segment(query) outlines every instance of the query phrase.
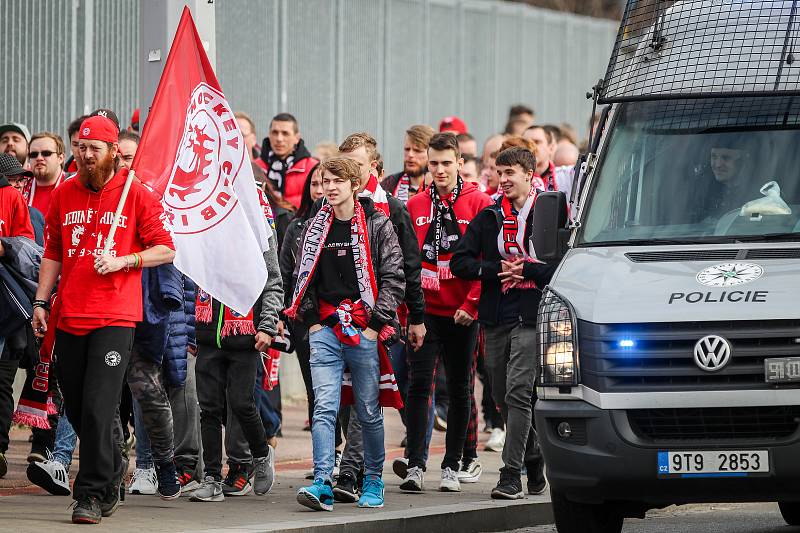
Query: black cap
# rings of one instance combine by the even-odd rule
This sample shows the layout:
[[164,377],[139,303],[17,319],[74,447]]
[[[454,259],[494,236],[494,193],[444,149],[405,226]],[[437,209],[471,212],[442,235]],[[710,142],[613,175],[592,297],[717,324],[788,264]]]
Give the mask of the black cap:
[[120,123],[118,118],[116,114],[113,110],[105,108],[99,108],[92,112],[89,116],[103,116],[107,118],[112,121],[118,130],[120,129]]
[[6,153],[0,153],[0,174],[9,177],[23,175],[27,177],[33,177],[33,173],[29,170],[25,170],[16,158]]

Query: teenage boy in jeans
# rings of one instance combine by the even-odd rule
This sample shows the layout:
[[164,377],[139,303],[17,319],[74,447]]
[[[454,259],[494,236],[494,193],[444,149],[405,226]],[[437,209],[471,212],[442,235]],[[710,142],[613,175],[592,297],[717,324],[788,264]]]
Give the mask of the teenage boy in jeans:
[[365,475],[358,506],[363,507],[382,507],[384,502],[384,486],[381,476],[385,456],[383,418],[380,405],[403,405],[392,400],[399,397],[386,351],[380,343],[393,333],[391,326],[404,293],[403,255],[391,221],[367,198],[357,199],[361,178],[360,165],[351,159],[336,156],[320,164],[324,192],[327,202],[305,226],[295,268],[296,281],[291,307],[285,312],[290,318],[299,317],[309,326],[310,360],[315,399],[312,429],[314,472],[314,484],[298,490],[297,502],[312,509],[332,511],[334,500],[332,482],[335,453],[335,424],[342,394],[350,387],[342,388],[345,365],[349,370],[357,415],[362,425]]
[[500,470],[500,479],[490,496],[495,499],[517,499],[523,497],[520,475],[523,462],[528,471],[528,494],[542,494],[546,485],[543,470],[543,462],[532,423],[532,407],[531,396],[537,372],[536,341],[536,317],[542,289],[549,281],[556,267],[537,261],[530,240],[537,189],[532,185],[536,163],[533,155],[528,149],[513,147],[501,152],[495,161],[502,195],[491,207],[478,214],[470,224],[451,261],[453,273],[463,279],[480,280],[481,288],[478,318],[485,328],[486,346],[486,366],[491,382],[494,401],[500,408],[506,427],[506,439],[502,454],[504,465]]
[[424,490],[423,478],[425,467],[425,434],[428,427],[429,408],[435,369],[441,355],[446,370],[449,407],[447,419],[446,452],[441,465],[442,471],[440,490],[457,492],[461,490],[458,478],[470,415],[470,377],[478,329],[475,320],[480,292],[479,283],[455,278],[450,270],[449,261],[470,221],[483,209],[491,204],[491,199],[473,183],[465,182],[459,174],[463,164],[456,137],[451,132],[432,136],[428,149],[428,167],[433,179],[430,187],[409,200],[408,207],[422,253],[422,283],[425,301],[424,323],[427,331],[422,347],[417,352],[409,352],[409,389],[407,394],[408,470],[400,488],[405,491],[418,492]]

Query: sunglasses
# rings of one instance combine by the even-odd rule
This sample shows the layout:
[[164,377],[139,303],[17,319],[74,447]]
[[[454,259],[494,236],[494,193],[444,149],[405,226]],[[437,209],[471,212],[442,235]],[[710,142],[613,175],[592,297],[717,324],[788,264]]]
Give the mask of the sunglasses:
[[39,152],[40,151],[35,151],[29,152],[29,158],[33,160],[37,159],[40,154],[45,158],[47,158],[55,154],[56,154],[56,152],[47,150],[46,150]]

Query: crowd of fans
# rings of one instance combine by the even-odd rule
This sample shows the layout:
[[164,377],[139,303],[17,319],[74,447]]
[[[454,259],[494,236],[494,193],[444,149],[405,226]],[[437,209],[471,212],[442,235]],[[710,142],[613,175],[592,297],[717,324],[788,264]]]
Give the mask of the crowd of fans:
[[[529,241],[537,193],[558,190],[569,196],[579,149],[575,130],[568,125],[539,124],[531,107],[512,106],[503,132],[477,140],[460,117],[444,117],[436,129],[422,124],[408,126],[402,146],[385,146],[382,150],[403,150],[403,169],[385,169],[377,141],[368,132],[355,132],[342,140],[306,147],[297,119],[287,112],[275,115],[261,144],[253,120],[245,113],[235,114],[251,161],[265,215],[274,232],[268,252],[252,261],[264,261],[270,277],[251,311],[242,316],[211,296],[171,265],[175,250],[158,197],[135,180],[115,235],[109,240],[109,228],[139,141],[138,111],[125,130],[112,110],[101,109],[72,121],[66,130],[70,152],[59,134],[45,131],[32,135],[22,123],[0,125],[0,279],[3,283],[0,345],[0,478],[8,472],[5,458],[12,422],[28,425],[33,432],[26,476],[52,494],[74,497],[73,523],[96,523],[115,512],[126,493],[211,502],[234,496],[269,493],[274,483],[276,453],[283,423],[278,372],[281,353],[296,353],[309,400],[306,427],[312,434],[314,468],[296,500],[311,509],[332,510],[336,501],[381,508],[384,501],[384,418],[396,409],[406,429],[405,456],[391,464],[403,492],[423,492],[432,431],[447,433],[438,490],[456,492],[483,475],[479,452],[502,452],[503,465],[491,498],[515,499],[545,491],[546,481],[532,417],[537,369],[535,326],[539,297],[556,266],[539,261]],[[20,367],[28,377],[16,410],[11,388]],[[70,466],[80,444],[80,466],[72,486]],[[476,377],[484,389],[479,407],[475,395]],[[131,446],[135,451],[135,465],[128,477]],[[480,451],[479,431],[490,434]]]

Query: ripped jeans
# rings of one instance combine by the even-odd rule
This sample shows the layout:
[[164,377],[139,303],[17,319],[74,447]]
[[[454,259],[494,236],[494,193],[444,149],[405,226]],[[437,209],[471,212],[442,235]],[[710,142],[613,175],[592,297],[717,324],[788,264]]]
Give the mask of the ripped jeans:
[[315,400],[312,429],[314,472],[315,478],[331,482],[335,459],[335,427],[340,404],[343,371],[346,364],[351,375],[355,400],[355,411],[362,426],[363,438],[365,475],[374,475],[381,477],[385,457],[383,416],[379,402],[379,361],[377,351],[377,341],[369,339],[360,334],[360,344],[356,346],[342,344],[331,328],[327,326],[310,334],[310,363]]

